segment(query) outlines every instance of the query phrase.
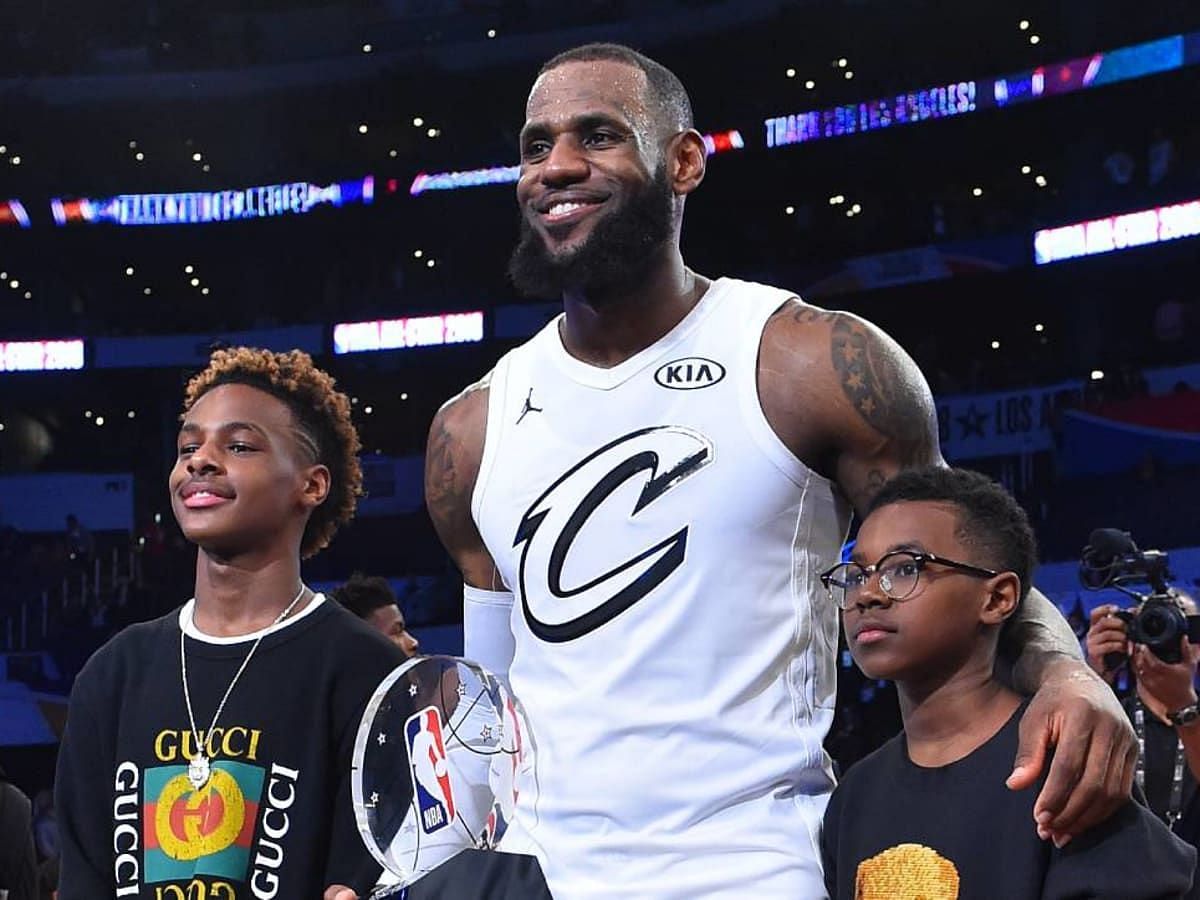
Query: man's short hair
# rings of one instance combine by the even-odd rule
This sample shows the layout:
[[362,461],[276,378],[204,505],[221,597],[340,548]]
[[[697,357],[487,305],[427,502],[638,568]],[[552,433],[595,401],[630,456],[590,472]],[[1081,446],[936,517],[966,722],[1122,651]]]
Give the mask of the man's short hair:
[[354,573],[346,582],[331,591],[331,596],[359,618],[366,619],[377,610],[389,606],[397,606],[397,598],[388,581],[381,576],[367,576],[361,573]]
[[656,124],[673,133],[693,128],[693,114],[690,99],[686,90],[677,76],[664,66],[628,46],[612,43],[589,43],[563,52],[553,57],[542,66],[539,76],[566,63],[572,62],[609,61],[621,62],[639,69],[645,74],[647,81],[647,106]]
[[965,469],[931,466],[901,472],[883,486],[871,502],[867,515],[881,507],[901,502],[926,501],[952,503],[959,511],[956,538],[979,555],[972,562],[1001,571],[1011,571],[1020,578],[1021,600],[1028,594],[1037,560],[1036,538],[1025,511],[1007,490],[983,474]]

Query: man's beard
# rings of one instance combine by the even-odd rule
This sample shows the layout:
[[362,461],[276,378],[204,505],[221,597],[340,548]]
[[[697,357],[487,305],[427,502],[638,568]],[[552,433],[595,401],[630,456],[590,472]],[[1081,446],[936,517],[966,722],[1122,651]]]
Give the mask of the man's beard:
[[603,300],[619,295],[642,281],[655,262],[658,251],[670,238],[673,226],[673,194],[664,167],[660,167],[653,179],[632,196],[625,207],[603,217],[579,246],[559,255],[552,254],[523,214],[520,223],[520,239],[510,258],[509,275],[518,291],[524,296],[548,299],[557,298],[568,292],[579,293],[591,300]]

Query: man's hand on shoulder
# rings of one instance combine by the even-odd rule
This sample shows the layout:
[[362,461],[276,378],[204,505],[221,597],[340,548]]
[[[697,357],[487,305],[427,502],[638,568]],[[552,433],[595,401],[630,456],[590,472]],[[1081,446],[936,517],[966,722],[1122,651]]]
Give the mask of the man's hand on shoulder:
[[1109,817],[1130,798],[1137,754],[1136,739],[1128,720],[1110,687],[1083,662],[1065,655],[1045,667],[1042,683],[1022,718],[1017,756],[1007,786],[1015,791],[1033,787],[1050,758],[1049,772],[1033,808],[1039,836],[1060,846]]
[[358,900],[358,896],[354,890],[343,885],[331,885],[324,891],[323,900]]

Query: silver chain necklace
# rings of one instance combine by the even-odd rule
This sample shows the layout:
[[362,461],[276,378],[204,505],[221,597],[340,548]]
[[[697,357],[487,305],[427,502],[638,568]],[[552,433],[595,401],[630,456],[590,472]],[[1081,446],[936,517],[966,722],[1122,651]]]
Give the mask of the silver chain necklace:
[[[192,734],[195,741],[196,751],[189,761],[187,777],[194,790],[199,791],[209,780],[211,773],[211,760],[205,752],[205,746],[196,727],[196,722],[190,697],[186,664],[184,627],[180,627],[180,654],[183,690]],[[243,673],[252,657],[269,630],[284,620],[293,610],[307,589],[302,581],[300,588],[296,596],[274,621],[256,640],[235,674],[218,706],[208,730],[204,733],[206,738],[210,736],[236,683]]]

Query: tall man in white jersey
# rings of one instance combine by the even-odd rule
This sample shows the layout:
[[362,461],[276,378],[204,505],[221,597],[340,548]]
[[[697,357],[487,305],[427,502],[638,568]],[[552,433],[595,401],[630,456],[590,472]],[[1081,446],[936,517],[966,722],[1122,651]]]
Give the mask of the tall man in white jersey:
[[[704,177],[706,154],[685,90],[671,72],[627,47],[589,44],[547,62],[531,90],[521,137],[521,240],[510,265],[514,282],[527,294],[563,297],[565,313],[439,411],[430,431],[425,494],[436,529],[465,576],[466,655],[508,675],[527,712],[537,749],[535,774],[522,788],[505,849],[537,855],[555,900],[669,900],[752,895],[779,900],[823,896],[816,831],[834,777],[821,743],[833,717],[838,619],[816,576],[836,560],[853,510],[862,510],[883,481],[902,468],[940,461],[934,408],[925,379],[899,345],[861,318],[811,307],[786,291],[726,278],[711,280],[686,267],[678,247],[685,199]],[[1057,747],[1037,810],[1042,835],[1061,842],[1107,816],[1129,792],[1135,751],[1131,730],[1108,689],[1081,662],[1072,632],[1045,598],[1034,592],[1008,642],[1016,684],[1037,693],[1025,718],[1011,787],[1030,786]]]

